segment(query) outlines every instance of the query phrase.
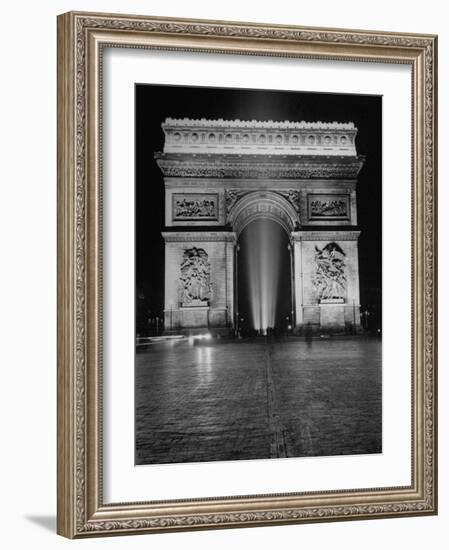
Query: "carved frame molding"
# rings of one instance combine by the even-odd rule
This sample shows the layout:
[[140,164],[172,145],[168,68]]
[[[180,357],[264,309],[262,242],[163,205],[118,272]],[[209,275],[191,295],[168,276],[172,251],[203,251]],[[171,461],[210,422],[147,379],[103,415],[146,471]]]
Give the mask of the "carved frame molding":
[[[90,536],[227,527],[255,526],[343,519],[356,519],[435,514],[437,509],[436,359],[436,36],[428,35],[313,28],[233,22],[209,21],[71,12],[58,17],[58,522],[58,533],[73,538]],[[412,242],[413,307],[412,470],[412,486],[278,495],[255,495],[161,502],[103,504],[102,493],[102,265],[101,122],[102,50],[104,46],[210,52],[368,62],[403,63],[412,66],[413,138],[413,213]]]

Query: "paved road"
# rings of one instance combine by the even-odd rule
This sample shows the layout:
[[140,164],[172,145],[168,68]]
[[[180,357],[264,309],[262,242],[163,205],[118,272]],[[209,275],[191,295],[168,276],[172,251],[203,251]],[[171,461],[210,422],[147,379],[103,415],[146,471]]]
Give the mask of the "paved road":
[[262,340],[228,342],[194,346],[184,342],[171,345],[158,343],[136,357],[136,464],[187,462],[305,456],[337,455],[381,452],[381,345],[378,341],[360,338],[314,340],[310,343],[294,338],[268,345]]

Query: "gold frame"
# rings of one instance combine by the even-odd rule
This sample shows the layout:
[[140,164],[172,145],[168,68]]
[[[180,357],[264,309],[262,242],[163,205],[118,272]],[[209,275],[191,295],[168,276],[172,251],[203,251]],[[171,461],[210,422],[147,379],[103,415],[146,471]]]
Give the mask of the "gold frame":
[[[436,361],[436,151],[437,36],[429,35],[331,29],[246,23],[71,12],[58,16],[58,512],[57,529],[59,534],[72,538],[103,535],[268,525],[324,521],[437,514]],[[412,273],[413,282],[412,309],[412,481],[411,486],[309,493],[217,498],[140,503],[104,504],[102,498],[102,446],[101,442],[102,348],[101,304],[102,286],[101,242],[101,53],[104,46],[213,52],[410,64],[412,71],[412,172],[413,176]]]

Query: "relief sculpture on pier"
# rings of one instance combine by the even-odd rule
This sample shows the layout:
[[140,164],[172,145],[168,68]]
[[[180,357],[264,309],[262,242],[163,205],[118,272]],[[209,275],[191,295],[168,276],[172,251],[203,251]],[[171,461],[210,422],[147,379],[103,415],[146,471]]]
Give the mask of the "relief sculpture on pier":
[[196,306],[207,306],[211,295],[210,268],[210,264],[208,256],[205,250],[194,247],[185,250],[180,268],[179,291],[181,305],[185,307]]
[[315,246],[315,255],[316,269],[313,281],[320,302],[332,301],[336,301],[340,302],[344,301],[346,294],[345,256],[345,254],[339,244],[333,242],[328,244],[321,249]]

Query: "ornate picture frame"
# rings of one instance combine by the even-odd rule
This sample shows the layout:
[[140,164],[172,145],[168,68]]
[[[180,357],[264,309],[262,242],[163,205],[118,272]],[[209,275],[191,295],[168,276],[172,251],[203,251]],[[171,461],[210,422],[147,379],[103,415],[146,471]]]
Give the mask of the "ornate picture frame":
[[[328,521],[428,515],[437,514],[437,433],[436,288],[437,78],[437,36],[429,35],[347,30],[123,15],[71,12],[58,16],[58,512],[57,531],[68,538]],[[366,63],[402,64],[411,68],[412,106],[411,256],[412,302],[411,319],[411,481],[411,485],[280,493],[263,492],[254,495],[155,500],[150,493],[145,502],[104,502],[103,391],[104,358],[103,353],[103,184],[102,125],[103,53],[106,48],[195,52],[226,55],[231,53],[250,58],[259,56]],[[340,221],[352,217],[351,196],[339,196],[336,203],[329,194],[320,194],[316,205],[309,196],[306,207],[311,221],[318,224],[323,216]],[[185,208],[181,198],[179,220],[210,218],[213,222],[218,216],[216,200],[213,196],[207,205],[200,202],[194,209]]]

